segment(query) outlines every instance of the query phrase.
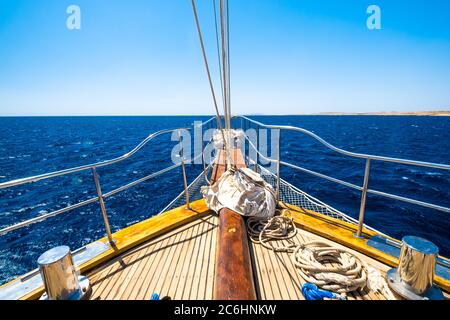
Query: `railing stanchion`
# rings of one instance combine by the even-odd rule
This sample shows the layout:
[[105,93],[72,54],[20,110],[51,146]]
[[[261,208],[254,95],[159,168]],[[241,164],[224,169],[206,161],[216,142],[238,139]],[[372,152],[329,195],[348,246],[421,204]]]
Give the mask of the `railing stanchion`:
[[112,236],[108,219],[104,202],[103,195],[101,189],[101,187],[97,172],[95,167],[92,167],[92,171],[98,196],[98,198],[100,205],[104,222],[107,235],[110,244],[114,243]]
[[364,177],[364,182],[362,191],[360,209],[358,227],[356,235],[358,238],[362,237],[362,233],[364,222],[365,209],[366,205],[366,201],[368,186],[370,170],[370,164],[371,160],[370,158],[366,160],[365,172]]
[[206,179],[207,177],[206,168],[206,164],[204,152],[204,148],[203,131],[202,132],[201,143],[201,147],[202,157],[203,173],[205,177]]
[[278,136],[277,155],[277,181],[276,190],[277,202],[281,201],[280,200],[280,153],[280,146],[281,134],[281,130],[278,130]]
[[[257,172],[258,170],[258,160],[259,142],[259,127],[257,127],[256,130],[256,135],[255,152],[255,160],[254,171]],[[250,149],[250,146],[249,147]]]
[[[185,193],[186,199],[186,209],[190,209],[189,193],[188,188],[186,172],[185,166],[184,155],[184,149],[182,145],[181,144],[180,155],[182,171],[184,186]],[[179,136],[179,140],[180,144],[182,143],[183,139],[181,133],[181,131],[178,131]]]

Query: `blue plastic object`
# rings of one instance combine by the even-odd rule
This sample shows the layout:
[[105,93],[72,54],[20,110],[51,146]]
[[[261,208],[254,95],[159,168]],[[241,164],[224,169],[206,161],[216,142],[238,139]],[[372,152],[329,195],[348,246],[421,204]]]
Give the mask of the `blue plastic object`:
[[151,300],[160,300],[160,297],[158,293],[153,293],[150,299]]
[[314,284],[310,283],[305,283],[302,287],[302,293],[306,300],[323,300],[324,298],[335,299],[342,299],[341,296],[334,293],[333,292],[320,289]]

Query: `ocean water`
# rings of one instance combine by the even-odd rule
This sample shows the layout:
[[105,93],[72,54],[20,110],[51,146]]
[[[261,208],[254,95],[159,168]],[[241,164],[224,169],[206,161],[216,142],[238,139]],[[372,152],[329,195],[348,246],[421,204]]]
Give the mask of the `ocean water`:
[[[0,182],[110,159],[128,152],[149,134],[161,129],[189,126],[196,120],[206,120],[208,117],[26,117],[22,118],[0,118]],[[266,123],[298,126],[312,131],[337,147],[350,151],[446,164],[450,163],[450,117],[382,116],[254,116],[256,120]],[[67,245],[75,249],[104,236],[105,232],[98,203],[94,203],[0,237],[0,283],[4,283],[36,267],[36,260],[41,253],[56,245]],[[91,172],[88,171],[0,190],[0,229],[8,226],[95,196],[96,192]],[[450,256],[450,219],[446,213],[368,194],[365,223],[400,240],[405,235],[418,235],[433,241],[440,249],[441,255]],[[449,181],[450,173],[446,171],[373,161],[371,169],[369,188],[450,207]],[[181,172],[178,168],[155,179],[150,180],[107,199],[106,207],[113,232],[149,217],[163,209],[183,188]],[[299,133],[283,132],[281,154],[283,160],[362,186],[364,171],[364,161],[343,156],[329,150],[314,140]],[[177,142],[172,140],[169,134],[155,139],[130,159],[98,170],[103,193],[171,165],[171,151]],[[330,205],[353,217],[359,216],[360,192],[287,168],[281,168],[281,174],[284,179]],[[202,171],[201,165],[189,165],[187,169],[189,182]]]

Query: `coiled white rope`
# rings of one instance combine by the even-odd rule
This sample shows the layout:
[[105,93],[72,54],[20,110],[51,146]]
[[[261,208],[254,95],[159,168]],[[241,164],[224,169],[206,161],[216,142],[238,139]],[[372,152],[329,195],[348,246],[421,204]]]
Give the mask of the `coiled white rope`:
[[[294,224],[292,217],[284,215],[276,216],[269,219],[263,219],[256,217],[250,217],[247,221],[247,227],[248,233],[252,242],[257,243],[268,249],[278,252],[293,252],[296,246],[294,242],[290,241],[297,233],[297,229]],[[274,246],[271,240],[288,240],[289,245]]]
[[[338,248],[334,248],[325,243],[316,241],[299,245],[294,250],[292,257],[293,263],[298,269],[301,276],[307,281],[314,284],[323,289],[338,293],[345,293],[365,288],[367,281],[367,273],[361,261],[354,255],[345,250]],[[335,266],[328,265],[333,262]]]
[[[286,214],[289,210],[285,210],[282,214],[269,219],[262,219],[255,217],[250,217],[247,221],[247,227],[248,233],[252,242],[261,244],[263,247],[276,252],[287,252],[292,254],[292,259],[294,264],[298,269],[300,274],[305,281],[312,283],[323,289],[342,294],[364,288],[367,284],[367,270],[361,260],[351,253],[345,250],[329,246],[328,244],[316,241],[297,245],[291,240],[297,233],[297,229],[290,213]],[[272,242],[275,240],[287,240],[288,244],[276,246]],[[336,266],[330,266],[332,262]]]

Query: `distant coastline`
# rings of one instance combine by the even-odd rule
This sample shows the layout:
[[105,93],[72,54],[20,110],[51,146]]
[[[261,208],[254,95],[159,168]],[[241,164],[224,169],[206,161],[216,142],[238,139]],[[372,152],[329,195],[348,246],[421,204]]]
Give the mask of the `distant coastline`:
[[335,112],[326,112],[316,114],[318,115],[369,115],[390,116],[406,116],[404,115],[411,116],[450,116],[450,111],[429,111],[407,112],[396,112],[392,111],[390,112],[377,112],[357,113]]
[[[249,116],[323,116],[397,116],[450,116],[450,110],[448,111],[428,111],[406,112],[398,112],[394,111],[380,112],[331,112],[309,113],[283,114],[272,114],[250,113],[244,115]],[[170,114],[166,115],[162,114],[140,114],[133,115],[115,114],[93,115],[72,115],[67,115],[0,115],[0,118],[22,118],[20,117],[29,118],[52,117],[58,118],[59,117],[67,117],[71,118],[74,117],[183,117],[187,116],[196,117],[210,117],[214,114]]]

